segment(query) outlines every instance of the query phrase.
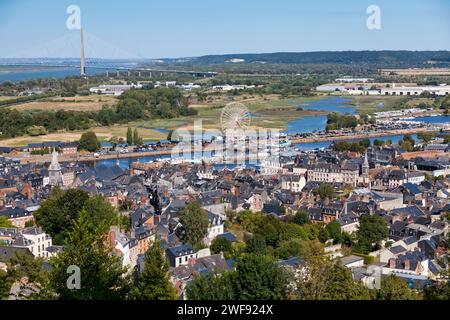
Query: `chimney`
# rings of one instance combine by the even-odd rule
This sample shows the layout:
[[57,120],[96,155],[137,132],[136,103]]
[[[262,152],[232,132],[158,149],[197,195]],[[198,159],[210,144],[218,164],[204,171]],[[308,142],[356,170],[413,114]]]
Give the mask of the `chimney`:
[[391,258],[390,260],[389,258],[389,266],[391,269],[395,269],[396,267],[396,260],[395,258]]
[[144,207],[145,206],[147,201],[147,197],[143,195],[141,195],[140,204],[141,207]]
[[240,194],[240,186],[238,185],[236,185],[234,189],[234,194],[235,196],[239,196]]
[[409,258],[408,260],[407,258],[404,262],[404,269],[406,270],[410,270],[411,266]]

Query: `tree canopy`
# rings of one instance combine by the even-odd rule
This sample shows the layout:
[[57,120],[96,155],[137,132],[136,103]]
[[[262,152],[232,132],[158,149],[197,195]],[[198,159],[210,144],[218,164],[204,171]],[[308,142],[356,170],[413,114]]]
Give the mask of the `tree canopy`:
[[108,229],[110,225],[116,222],[118,215],[116,211],[107,200],[100,196],[90,198],[87,192],[77,189],[71,189],[64,191],[58,188],[54,188],[48,198],[43,202],[38,210],[34,214],[37,224],[42,227],[47,233],[51,235],[55,244],[63,244],[66,232],[71,228],[72,222],[78,218],[80,213],[84,209],[87,213],[86,218],[91,229],[99,228],[104,231]]
[[376,297],[379,300],[416,300],[420,298],[413,290],[409,288],[406,282],[394,275],[387,276],[389,277],[382,278],[381,282],[381,286],[379,290],[377,290]]
[[287,291],[288,277],[286,271],[277,265],[273,259],[267,256],[262,255],[246,254],[241,260],[237,262],[236,271],[229,271],[222,273],[198,277],[191,283],[188,289],[188,295],[189,299],[202,300],[229,300],[233,299],[242,300],[272,300],[287,299]]
[[307,261],[305,266],[309,276],[299,278],[297,282],[297,297],[301,300],[367,300],[371,299],[370,291],[361,283],[354,281],[351,270],[343,266],[339,263],[335,263],[327,258],[319,257]]
[[331,185],[326,183],[322,183],[315,191],[314,189],[314,194],[319,195],[321,199],[330,198],[330,199],[334,197],[335,193],[335,188]]
[[182,226],[182,230],[181,239],[184,243],[188,243],[194,246],[200,244],[207,234],[207,230],[209,223],[208,216],[206,212],[202,209],[198,203],[190,203],[179,213],[179,220]]
[[358,242],[357,247],[359,252],[366,253],[372,251],[373,245],[375,243],[377,243],[384,239],[388,236],[388,227],[386,221],[381,217],[377,215],[373,215],[365,214],[360,219],[360,224],[358,230],[356,234]]
[[93,132],[86,132],[88,133],[83,133],[80,139],[78,144],[78,148],[81,150],[86,150],[92,152],[96,151],[100,149],[100,143],[95,133]]
[[210,248],[212,254],[217,254],[221,252],[226,253],[230,252],[232,247],[232,246],[231,242],[227,239],[223,237],[216,237],[212,242]]
[[[71,226],[67,234],[64,249],[60,254],[51,260],[52,268],[50,272],[49,281],[50,290],[56,293],[59,300],[122,300],[126,298],[129,291],[131,283],[129,277],[124,275],[126,271],[122,266],[121,260],[116,255],[112,254],[111,249],[106,243],[103,231],[99,229],[92,229],[87,210],[83,209]],[[68,275],[67,271],[70,266],[77,266],[80,270],[80,289],[76,290],[71,289],[67,287]]]
[[145,255],[144,271],[139,278],[136,288],[132,290],[131,298],[138,300],[175,300],[177,297],[175,289],[170,281],[169,268],[168,262],[160,246],[160,242],[156,240],[147,251]]
[[13,226],[12,222],[10,221],[9,220],[6,216],[0,216],[0,228],[12,228]]
[[292,221],[293,222],[300,225],[304,225],[310,223],[310,220],[309,213],[306,211],[299,210],[295,215]]

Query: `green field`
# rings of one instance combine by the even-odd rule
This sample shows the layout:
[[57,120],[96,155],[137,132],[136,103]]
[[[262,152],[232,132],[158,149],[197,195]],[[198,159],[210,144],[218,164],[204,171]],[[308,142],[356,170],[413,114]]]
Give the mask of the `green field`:
[[[300,97],[294,98],[274,100],[261,100],[252,102],[244,103],[250,112],[257,116],[251,119],[251,126],[255,127],[274,128],[284,129],[287,123],[292,120],[300,118],[303,116],[322,114],[322,112],[305,110],[301,111],[296,109],[302,103],[314,101],[320,99],[319,97]],[[202,120],[203,129],[221,129],[220,118],[223,107],[218,105],[216,106],[206,106],[196,107],[199,115],[172,119],[162,119],[147,121],[142,123],[141,127],[150,129],[154,128],[169,129],[174,129],[182,127],[188,129],[192,129],[195,120]]]
[[[427,98],[416,97],[392,96],[354,96],[349,104],[356,107],[357,110],[360,115],[371,114],[375,112],[394,110],[394,109],[411,108],[417,107],[421,103],[432,104],[434,100]],[[380,102],[384,104],[384,108],[380,108],[379,106]]]

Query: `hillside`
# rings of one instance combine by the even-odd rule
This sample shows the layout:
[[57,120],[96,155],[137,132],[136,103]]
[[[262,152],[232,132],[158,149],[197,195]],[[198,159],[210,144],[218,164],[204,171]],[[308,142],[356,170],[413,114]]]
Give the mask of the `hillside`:
[[207,55],[190,59],[189,62],[197,64],[250,63],[285,64],[336,64],[351,65],[355,64],[382,67],[394,67],[398,68],[405,67],[424,67],[428,66],[439,67],[450,66],[450,51],[340,51],[338,52],[324,51],[322,52],[289,52],[250,54]]

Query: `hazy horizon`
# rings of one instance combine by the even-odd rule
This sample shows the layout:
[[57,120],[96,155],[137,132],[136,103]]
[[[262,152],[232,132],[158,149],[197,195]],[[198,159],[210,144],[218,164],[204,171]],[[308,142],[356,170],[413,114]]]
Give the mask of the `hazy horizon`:
[[[284,53],[296,54],[299,53],[327,53],[350,52],[399,52],[403,51],[408,52],[450,52],[450,50],[334,50],[336,51],[331,50],[329,51],[288,51],[266,52],[248,52],[226,53],[209,54],[194,56],[165,57],[151,58],[114,58],[92,57],[86,57],[86,60],[118,60],[128,61],[151,60],[156,61],[164,59],[165,60],[172,60],[193,59],[205,56],[234,56],[249,55],[266,55]],[[44,56],[40,57],[24,57],[20,58],[10,57],[0,57],[0,60],[34,60],[43,59],[54,60],[78,60],[81,58],[76,56],[70,57],[46,57]]]
[[[66,22],[69,16],[66,9],[71,5],[78,5],[81,11],[81,25],[85,31],[86,57],[110,59],[176,59],[212,55],[258,53],[342,51],[381,51],[385,50],[432,51],[450,50],[450,2],[443,0],[422,1],[418,0],[402,0],[396,1],[380,0],[342,1],[320,0],[313,3],[290,0],[273,1],[244,1],[231,0],[226,3],[212,3],[206,0],[191,2],[176,0],[170,3],[136,0],[131,3],[122,1],[107,2],[102,0],[93,1],[79,0],[75,2],[67,0],[57,1],[1,0],[0,7],[0,58],[63,58],[78,57],[79,47],[79,32],[67,28]],[[367,10],[372,4],[380,7],[381,29],[370,30],[366,23],[369,16]]]

